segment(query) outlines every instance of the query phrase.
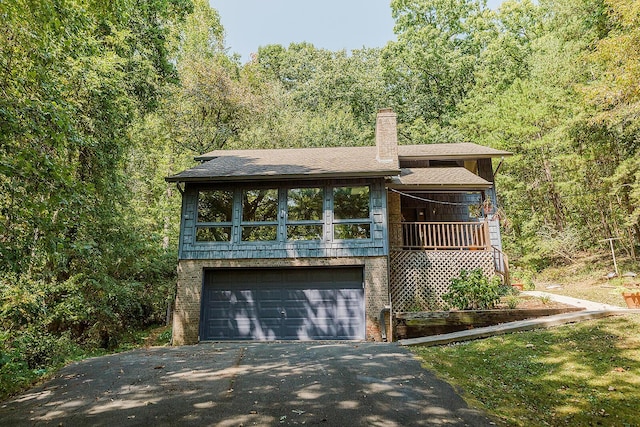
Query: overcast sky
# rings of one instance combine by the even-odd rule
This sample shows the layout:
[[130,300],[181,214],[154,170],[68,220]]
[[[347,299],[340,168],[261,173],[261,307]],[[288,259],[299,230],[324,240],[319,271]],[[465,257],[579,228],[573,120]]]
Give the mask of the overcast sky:
[[[252,52],[257,52],[258,47],[270,44],[280,44],[286,47],[291,43],[307,41],[317,47],[332,50],[346,49],[348,51],[365,47],[382,47],[390,40],[395,40],[389,0],[210,0],[210,4],[220,13],[222,23],[226,32],[226,44],[230,51],[241,54],[244,63],[248,60]],[[489,7],[496,8],[503,0],[488,0]]]

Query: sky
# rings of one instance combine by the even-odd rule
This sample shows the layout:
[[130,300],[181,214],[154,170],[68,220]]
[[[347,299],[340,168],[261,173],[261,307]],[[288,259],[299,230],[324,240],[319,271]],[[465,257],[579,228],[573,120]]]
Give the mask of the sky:
[[[388,41],[396,39],[393,30],[394,20],[391,18],[390,0],[210,0],[210,5],[219,12],[226,35],[226,45],[232,53],[240,54],[243,62],[248,61],[251,53],[257,52],[259,46],[271,44],[279,44],[286,47],[293,42],[310,42],[316,47],[334,51],[344,49],[348,51],[365,47],[383,47]],[[503,0],[488,0],[489,7],[496,8]]]

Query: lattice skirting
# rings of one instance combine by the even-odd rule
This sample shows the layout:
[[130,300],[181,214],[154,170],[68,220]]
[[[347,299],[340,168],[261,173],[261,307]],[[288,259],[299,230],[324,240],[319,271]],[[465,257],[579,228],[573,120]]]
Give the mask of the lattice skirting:
[[435,251],[413,250],[399,250],[390,252],[390,283],[391,297],[394,311],[423,311],[442,310],[444,303],[441,296],[448,292],[450,279],[459,275],[461,269],[469,270],[481,268],[487,277],[495,275],[493,256],[490,251]]

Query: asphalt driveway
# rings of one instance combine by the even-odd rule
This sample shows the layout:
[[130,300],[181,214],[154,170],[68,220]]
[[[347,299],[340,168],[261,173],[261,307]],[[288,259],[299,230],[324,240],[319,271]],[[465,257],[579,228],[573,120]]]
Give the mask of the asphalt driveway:
[[426,426],[437,425],[484,426],[492,424],[488,418],[478,411],[469,408],[450,386],[423,369],[409,351],[394,344],[342,342],[338,343],[294,342],[288,343],[205,343],[194,346],[150,348],[90,359],[64,367],[51,381],[0,404],[0,424],[22,426],[43,425],[66,426],[148,426],[171,425],[210,426],[254,426],[305,425],[340,426]]

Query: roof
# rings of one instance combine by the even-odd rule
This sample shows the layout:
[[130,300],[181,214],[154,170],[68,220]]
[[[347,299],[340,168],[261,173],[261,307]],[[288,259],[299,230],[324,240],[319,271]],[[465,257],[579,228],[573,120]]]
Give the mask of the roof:
[[439,144],[403,145],[398,146],[398,153],[400,158],[427,159],[439,160],[444,159],[474,159],[500,157],[513,155],[510,152],[491,148],[472,143],[443,143]]
[[[245,150],[216,150],[194,158],[204,163],[165,179],[170,182],[239,181],[285,179],[379,177],[397,176],[400,172],[397,162],[380,162],[376,160],[377,149],[374,145],[364,147],[334,147]],[[454,143],[450,144],[435,144],[398,146],[399,159],[432,159],[436,160],[449,159],[475,159],[508,156],[512,153],[470,143]],[[444,172],[442,168],[432,169],[439,172],[413,172],[413,178],[406,177],[407,185],[416,185],[411,180],[423,175],[430,174],[428,179],[443,180],[435,176]],[[487,185],[487,181],[482,180],[483,184],[475,181],[475,185]],[[462,172],[455,174],[460,180]],[[454,175],[447,175],[452,180]],[[468,176],[465,181],[471,182]]]
[[463,167],[441,167],[436,168],[402,168],[399,176],[392,177],[389,186],[393,188],[416,189],[435,189],[442,188],[481,189],[490,188],[492,183],[476,175]]
[[396,175],[400,172],[396,162],[386,163],[376,161],[376,147],[331,147],[324,148],[277,149],[257,150],[224,150],[214,151],[198,157],[195,159],[207,161],[193,168],[167,178],[168,182],[227,181],[288,179],[322,177],[327,178],[356,177],[383,177]]

